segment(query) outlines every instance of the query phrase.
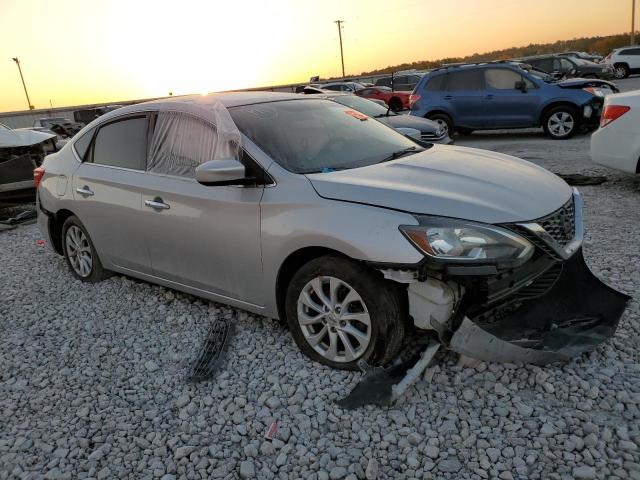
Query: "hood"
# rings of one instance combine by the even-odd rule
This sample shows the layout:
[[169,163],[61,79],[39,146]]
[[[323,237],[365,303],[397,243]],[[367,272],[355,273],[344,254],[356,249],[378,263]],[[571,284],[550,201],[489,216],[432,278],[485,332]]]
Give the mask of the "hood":
[[425,132],[435,134],[438,128],[438,124],[425,118],[408,115],[388,115],[390,116],[377,118],[376,119],[381,121],[394,128],[412,128]]
[[8,130],[0,129],[0,148],[23,147],[32,146],[52,138],[56,137],[56,135],[47,133],[30,130]]
[[604,85],[608,87],[614,91],[618,90],[617,86],[613,83],[609,81],[599,79],[583,78],[571,78],[554,83],[562,88],[577,88],[596,87],[600,87]]
[[491,223],[503,223],[534,220],[555,211],[568,201],[572,194],[571,188],[560,178],[548,171],[529,162],[506,155],[479,149],[435,145],[429,149],[397,160],[355,169],[307,175],[318,194],[325,198],[373,205],[418,214],[428,214]]

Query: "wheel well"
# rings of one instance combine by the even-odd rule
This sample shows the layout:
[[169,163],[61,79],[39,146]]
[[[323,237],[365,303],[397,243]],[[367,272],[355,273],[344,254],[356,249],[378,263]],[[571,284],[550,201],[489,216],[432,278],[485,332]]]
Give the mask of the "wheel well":
[[75,214],[71,211],[64,209],[60,210],[50,217],[51,221],[49,228],[50,228],[50,234],[54,249],[58,254],[63,255],[62,242],[62,228],[66,219]]
[[576,111],[578,115],[582,115],[581,114],[579,107],[574,104],[570,102],[555,102],[548,105],[542,110],[539,121],[542,126],[544,124],[544,120],[548,112],[552,109],[560,106],[564,106],[569,107],[575,111]]
[[305,247],[290,254],[281,265],[276,280],[276,299],[278,315],[283,322],[286,318],[285,301],[287,288],[294,274],[305,264],[314,259],[328,254],[332,254],[340,256],[344,256],[342,253],[325,247]]
[[445,115],[451,119],[453,121],[452,117],[446,111],[440,110],[434,110],[427,113],[426,113],[424,117],[428,119],[433,116],[437,114],[440,114]]
[[627,68],[628,70],[629,66],[627,62],[617,62],[615,63],[614,64],[614,68],[616,67],[623,66]]

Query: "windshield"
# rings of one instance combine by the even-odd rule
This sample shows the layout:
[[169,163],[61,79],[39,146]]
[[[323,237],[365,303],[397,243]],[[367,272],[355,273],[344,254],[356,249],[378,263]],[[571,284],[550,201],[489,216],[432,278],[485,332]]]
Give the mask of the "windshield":
[[229,112],[240,131],[283,167],[292,172],[302,174],[324,172],[361,167],[397,158],[397,154],[408,154],[423,150],[413,142],[391,128],[371,119],[361,113],[332,101],[321,99],[302,99],[267,103],[229,108]]
[[[341,96],[332,97],[331,100],[359,111],[371,117],[377,118],[386,116],[389,109],[369,100],[353,95],[345,95]],[[396,115],[392,112],[389,112],[389,115]]]

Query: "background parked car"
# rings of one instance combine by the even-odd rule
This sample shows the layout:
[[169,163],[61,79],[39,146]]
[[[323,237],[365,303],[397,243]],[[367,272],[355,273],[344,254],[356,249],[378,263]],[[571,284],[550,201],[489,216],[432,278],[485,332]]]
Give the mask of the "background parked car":
[[615,77],[619,79],[626,78],[631,74],[640,73],[640,46],[636,45],[636,46],[620,48],[613,50],[610,54],[605,57],[605,63],[613,68]]
[[375,82],[375,86],[380,87],[388,87],[395,91],[412,91],[416,84],[420,81],[421,75],[417,73],[413,74],[401,74],[379,78]]
[[533,56],[516,59],[516,61],[523,62],[550,73],[560,73],[567,77],[611,79],[614,77],[614,69],[609,65],[599,64],[583,59],[561,55],[542,55],[540,56]]
[[330,83],[315,85],[318,87],[325,90],[337,91],[346,92],[356,92],[364,88],[364,86],[357,82],[334,82]]
[[549,75],[529,72],[522,64],[507,62],[496,62],[437,69],[425,75],[411,96],[411,115],[429,118],[442,124],[450,132],[470,133],[474,130],[486,129],[543,127],[548,136],[554,139],[565,139],[575,134],[581,126],[590,127],[598,124],[604,96],[603,87],[615,92],[615,85],[603,80],[571,79],[557,82]]
[[558,55],[569,57],[581,59],[593,62],[598,63],[602,62],[604,56],[595,53],[591,54],[586,52],[563,52]]
[[591,137],[591,157],[594,162],[612,168],[631,173],[640,173],[640,90],[606,96],[600,127]]
[[351,94],[330,93],[323,95],[323,97],[354,109],[391,127],[404,133],[404,129],[414,129],[419,131],[419,135],[418,140],[431,143],[448,144],[454,143],[443,127],[435,122],[424,118],[407,115],[399,115],[391,111],[387,108],[381,106],[368,99]]
[[410,94],[406,92],[393,91],[389,88],[383,87],[371,87],[353,92],[357,95],[365,98],[372,99],[382,100],[395,112],[408,109],[410,105]]

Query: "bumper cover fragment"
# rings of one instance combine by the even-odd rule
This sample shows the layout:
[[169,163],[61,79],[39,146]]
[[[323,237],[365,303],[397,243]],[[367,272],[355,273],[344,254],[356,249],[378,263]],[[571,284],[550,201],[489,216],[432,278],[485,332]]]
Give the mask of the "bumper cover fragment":
[[489,316],[464,317],[460,326],[453,335],[450,342],[450,348],[457,352],[480,360],[515,363],[531,363],[540,365],[560,361],[565,361],[592,350],[614,335],[620,318],[630,297],[617,291],[601,282],[588,268],[580,250],[563,264],[562,272],[552,288],[538,298],[524,299],[515,292],[512,299],[507,299],[502,309],[498,308]]

